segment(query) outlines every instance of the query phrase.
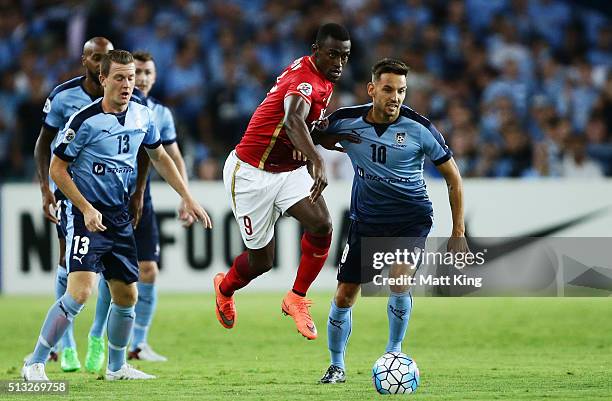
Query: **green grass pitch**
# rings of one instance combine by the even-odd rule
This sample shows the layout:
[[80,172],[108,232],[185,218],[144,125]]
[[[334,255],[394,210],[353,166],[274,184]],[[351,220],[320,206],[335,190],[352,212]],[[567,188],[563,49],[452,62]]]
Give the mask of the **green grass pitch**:
[[[353,329],[347,353],[348,380],[345,384],[326,386],[316,384],[328,365],[326,322],[331,294],[319,293],[314,295],[313,313],[320,335],[316,341],[308,341],[298,335],[290,318],[281,315],[280,305],[283,294],[237,294],[238,318],[236,328],[229,330],[222,328],[215,319],[212,295],[160,295],[158,311],[151,332],[150,341],[156,350],[170,359],[167,363],[135,363],[137,367],[158,376],[158,380],[139,382],[107,382],[90,373],[61,373],[58,363],[48,363],[47,372],[50,379],[70,381],[69,396],[32,396],[0,394],[0,399],[19,400],[65,399],[76,400],[309,400],[366,400],[379,399],[371,383],[370,370],[373,363],[384,351],[387,335],[386,300],[381,298],[360,298],[354,310]],[[416,298],[404,351],[416,360],[421,372],[421,384],[413,400],[609,400],[612,395],[612,325],[610,300],[603,298]],[[0,301],[0,380],[19,379],[22,357],[32,349],[47,309],[52,301],[51,297],[29,297],[1,296]],[[96,303],[93,298],[76,321],[76,334],[82,363],[86,352],[86,336]]]

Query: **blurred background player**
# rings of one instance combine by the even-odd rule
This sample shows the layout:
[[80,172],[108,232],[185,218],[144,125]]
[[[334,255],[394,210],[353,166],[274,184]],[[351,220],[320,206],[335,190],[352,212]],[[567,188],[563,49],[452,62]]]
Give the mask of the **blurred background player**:
[[[143,204],[134,208],[142,210],[142,214],[135,219],[135,234],[139,268],[138,299],[135,309],[135,322],[128,359],[137,359],[151,361],[167,361],[165,357],[155,353],[148,343],[148,330],[153,318],[157,303],[157,293],[155,282],[158,274],[159,250],[159,233],[150,193],[150,184],[149,175],[147,175],[145,192],[134,192],[130,200]],[[185,164],[176,140],[176,131],[171,111],[149,95],[156,80],[156,65],[149,52],[138,51],[133,53],[135,65],[135,86],[141,90],[147,105],[153,111],[153,119],[160,132],[161,141],[167,153],[173,160],[185,183],[188,181]],[[100,370],[104,361],[104,347],[103,336],[110,304],[110,294],[107,289],[102,289],[98,298],[94,322],[90,331],[91,344],[95,345],[92,355],[86,362],[86,367],[89,371],[96,372]],[[183,220],[185,226],[189,226],[194,222],[185,211],[185,206],[182,201],[179,210],[179,219]],[[106,281],[102,280],[99,285],[107,287]]]
[[138,274],[136,247],[128,202],[131,176],[136,168],[137,153],[143,143],[156,169],[183,198],[186,212],[206,227],[212,226],[210,220],[204,209],[195,202],[171,159],[164,150],[150,108],[130,100],[134,86],[135,68],[132,56],[128,51],[112,50],[101,59],[100,80],[104,90],[104,97],[87,106],[72,116],[61,134],[63,139],[56,149],[50,167],[50,175],[68,199],[66,203],[68,248],[67,253],[68,282],[67,291],[49,310],[31,359],[23,366],[22,375],[26,381],[47,380],[45,364],[50,351],[71,322],[82,309],[94,286],[98,273],[102,273],[109,283],[112,299],[108,321],[109,359],[106,380],[137,379],[150,379],[155,378],[132,367],[125,362],[127,345],[131,335],[134,318],[134,306],[136,302]]
[[[373,276],[361,270],[361,239],[367,237],[405,237],[411,243],[402,242],[401,248],[410,249],[418,248],[423,249],[433,221],[433,209],[427,193],[423,173],[424,155],[430,159],[446,180],[453,221],[452,233],[448,243],[449,251],[463,252],[467,250],[464,233],[462,180],[452,155],[441,134],[430,121],[403,104],[407,88],[406,77],[409,69],[403,62],[392,59],[382,59],[372,67],[372,81],[366,86],[373,103],[353,107],[341,108],[330,115],[325,133],[315,133],[314,137],[352,132],[360,136],[361,144],[341,140],[355,171],[351,197],[349,237],[340,262],[337,278],[338,286],[329,312],[328,327],[328,345],[331,356],[331,364],[320,383],[337,383],[345,381],[344,354],[352,326],[352,308],[362,284],[372,281]],[[389,337],[386,352],[400,352],[412,309],[412,297],[408,286],[393,286],[388,302]],[[412,275],[418,266],[413,266]]]
[[[141,220],[135,229],[135,234],[139,263],[138,301],[135,310],[136,315],[130,351],[127,358],[153,361],[166,361],[166,358],[154,352],[148,343],[148,330],[154,315],[157,303],[157,293],[155,282],[159,271],[158,267],[159,259],[159,232],[150,193],[150,176],[147,176],[147,182],[144,194],[134,193],[133,199],[143,199],[144,203]],[[141,90],[145,97],[147,105],[153,112],[153,119],[160,132],[161,141],[164,148],[175,164],[184,182],[189,182],[185,164],[177,142],[177,136],[173,117],[170,110],[149,94],[156,81],[156,67],[154,59],[149,52],[138,51],[133,54],[135,60],[136,74],[136,87]],[[190,227],[194,221],[185,208],[185,203],[181,200],[178,212],[184,227]]]
[[[218,273],[214,279],[217,318],[224,327],[233,328],[236,317],[233,293],[272,267],[274,251],[274,224],[281,215],[286,213],[297,219],[305,229],[301,242],[302,255],[293,287],[282,300],[282,311],[294,319],[299,332],[308,339],[316,339],[317,331],[309,311],[310,301],[305,296],[308,289],[319,273],[328,255],[332,230],[331,219],[324,200],[320,195],[327,184],[324,162],[312,142],[309,126],[323,116],[332,94],[334,83],[339,80],[350,53],[351,42],[347,30],[341,25],[330,23],[320,27],[312,48],[313,54],[295,60],[277,79],[276,83],[256,110],[241,141],[227,159],[223,172],[225,186],[231,201],[232,210],[239,225],[243,241],[248,250],[236,257],[228,273]],[[312,162],[312,179],[309,174],[304,161],[292,159],[297,150]]]
[[[95,37],[84,43],[81,62],[85,70],[85,75],[74,78],[56,87],[50,94],[45,102],[43,122],[35,147],[35,156],[36,168],[42,196],[43,210],[46,218],[56,224],[59,243],[59,262],[56,274],[56,300],[65,294],[67,282],[67,274],[65,260],[65,247],[66,227],[65,214],[62,208],[62,202],[65,198],[49,177],[49,168],[51,152],[55,147],[54,140],[59,130],[63,128],[72,114],[103,95],[103,89],[99,80],[99,68],[101,57],[113,48],[112,42],[103,37]],[[68,372],[80,370],[81,366],[78,355],[72,324],[70,324],[62,338],[61,369]]]

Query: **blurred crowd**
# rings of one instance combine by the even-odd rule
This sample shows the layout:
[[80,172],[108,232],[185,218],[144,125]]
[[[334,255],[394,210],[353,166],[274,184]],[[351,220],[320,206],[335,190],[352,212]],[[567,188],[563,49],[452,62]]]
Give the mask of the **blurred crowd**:
[[[250,117],[278,75],[294,59],[308,53],[319,24],[334,21],[346,25],[352,37],[352,50],[349,64],[336,89],[329,112],[338,107],[369,102],[366,92],[370,66],[379,58],[392,56],[404,60],[410,67],[406,104],[433,121],[446,138],[464,177],[598,177],[612,174],[612,26],[610,14],[575,2],[556,0],[242,0],[204,1],[176,0],[158,1],[128,0],[98,1],[0,0],[0,180],[34,180],[33,148],[40,129],[43,105],[48,94],[56,85],[84,72],[79,62],[83,43],[92,36],[106,36],[116,48],[150,50],[156,61],[158,72],[152,95],[171,108],[176,119],[179,142],[195,179],[220,179],[221,166],[227,154],[240,139]],[[350,178],[353,172],[344,154],[326,154],[331,178]],[[426,164],[428,174],[436,176],[435,168]]]

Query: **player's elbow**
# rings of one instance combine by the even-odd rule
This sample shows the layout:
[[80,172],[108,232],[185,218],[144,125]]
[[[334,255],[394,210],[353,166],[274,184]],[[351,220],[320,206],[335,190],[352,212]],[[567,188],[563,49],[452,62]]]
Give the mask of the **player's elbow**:
[[60,171],[58,167],[58,164],[55,158],[52,158],[49,168],[49,175],[51,179],[55,182],[58,182]]

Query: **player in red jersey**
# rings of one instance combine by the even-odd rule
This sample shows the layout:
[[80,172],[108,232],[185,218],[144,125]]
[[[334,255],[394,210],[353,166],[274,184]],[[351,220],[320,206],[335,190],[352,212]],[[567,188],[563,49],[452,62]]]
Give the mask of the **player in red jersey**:
[[[237,257],[228,273],[218,273],[214,279],[217,318],[224,327],[233,328],[236,316],[233,293],[246,286],[249,282],[272,268],[274,251],[274,224],[281,215],[286,213],[299,220],[305,230],[301,243],[302,255],[293,287],[282,301],[282,311],[294,319],[299,332],[308,339],[316,339],[317,331],[309,311],[310,301],[305,296],[308,289],[319,273],[327,257],[331,241],[332,223],[325,201],[320,195],[327,183],[324,163],[310,137],[311,125],[323,117],[333,91],[333,84],[338,81],[349,56],[351,43],[348,32],[341,25],[331,23],[320,26],[315,42],[312,46],[313,54],[294,61],[277,79],[276,83],[256,110],[241,141],[227,159],[224,169],[224,183],[247,250]],[[311,162],[311,176],[303,159],[294,160],[296,153],[304,156]]]

